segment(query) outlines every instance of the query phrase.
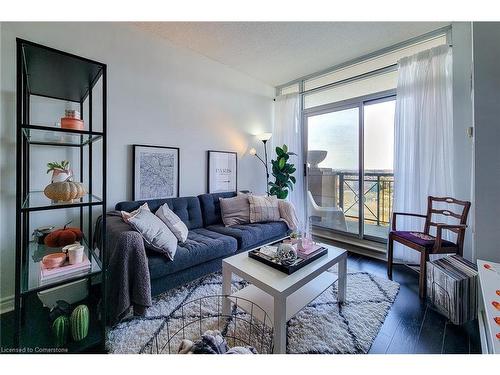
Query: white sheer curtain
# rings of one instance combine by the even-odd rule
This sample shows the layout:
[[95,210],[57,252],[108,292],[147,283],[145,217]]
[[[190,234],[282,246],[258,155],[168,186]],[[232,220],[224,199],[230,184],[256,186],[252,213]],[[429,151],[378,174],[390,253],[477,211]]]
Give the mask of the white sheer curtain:
[[[395,121],[394,190],[394,212],[426,213],[428,195],[443,196],[453,196],[453,151],[452,55],[450,46],[444,45],[399,60]],[[397,229],[422,231],[423,227],[422,219],[399,216],[397,220]],[[399,244],[395,244],[394,251],[395,258],[407,262],[419,262],[418,253]]]
[[274,115],[273,134],[271,140],[272,147],[271,154],[271,158],[275,159],[275,147],[286,144],[290,152],[295,152],[298,156],[291,156],[290,161],[295,165],[297,170],[294,175],[296,178],[296,183],[292,191],[289,191],[288,200],[294,204],[298,218],[304,225],[305,214],[304,191],[303,164],[303,149],[300,125],[300,98],[298,93],[292,94],[282,95],[276,98]]

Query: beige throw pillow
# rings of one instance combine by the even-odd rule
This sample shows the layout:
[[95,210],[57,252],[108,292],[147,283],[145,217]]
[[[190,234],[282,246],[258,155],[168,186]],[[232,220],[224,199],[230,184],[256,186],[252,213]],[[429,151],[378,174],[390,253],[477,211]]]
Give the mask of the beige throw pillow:
[[130,218],[131,218],[136,215],[139,211],[139,210],[144,209],[150,211],[149,207],[147,203],[145,203],[142,205],[137,209],[131,212],[123,211],[121,211],[121,215],[123,220],[128,223]]
[[250,206],[248,196],[244,194],[239,194],[235,197],[229,198],[219,198],[221,213],[222,220],[225,226],[230,226],[240,224],[246,224],[250,222]]
[[278,203],[279,211],[281,220],[285,222],[290,230],[295,231],[297,230],[299,225],[299,221],[296,214],[294,205],[290,202],[279,198]]
[[250,222],[253,223],[275,221],[280,221],[280,215],[278,203],[278,200],[276,196],[262,196],[248,195],[248,199],[250,204]]
[[166,203],[165,203],[156,211],[155,215],[161,219],[171,231],[180,242],[183,243],[186,241],[188,234],[188,229],[184,222],[170,209]]

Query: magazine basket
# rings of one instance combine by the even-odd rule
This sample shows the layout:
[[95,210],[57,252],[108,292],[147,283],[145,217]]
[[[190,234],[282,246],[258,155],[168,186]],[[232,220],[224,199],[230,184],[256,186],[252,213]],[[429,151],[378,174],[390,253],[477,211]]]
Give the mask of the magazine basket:
[[[184,339],[195,341],[200,339],[207,330],[219,330],[230,348],[237,346],[252,347],[260,354],[271,354],[273,350],[273,335],[272,322],[266,311],[256,304],[244,298],[220,295],[214,295],[197,298],[184,303],[175,310],[165,321],[144,352],[154,354],[177,354],[179,346]],[[223,304],[226,297],[232,302],[229,314],[223,314]]]

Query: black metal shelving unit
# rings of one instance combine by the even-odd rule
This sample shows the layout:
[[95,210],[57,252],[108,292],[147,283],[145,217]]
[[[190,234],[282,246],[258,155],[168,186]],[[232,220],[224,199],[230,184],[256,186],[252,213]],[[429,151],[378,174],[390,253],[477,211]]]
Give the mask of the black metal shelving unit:
[[[43,306],[36,293],[85,279],[90,294],[83,302],[90,308],[90,324],[88,336],[80,342],[68,342],[68,352],[78,352],[104,349],[105,335],[106,299],[105,214],[102,219],[101,242],[94,248],[93,227],[96,216],[93,211],[98,207],[103,215],[106,207],[106,144],[107,112],[107,68],[105,64],[18,38],[17,43],[17,93],[16,100],[17,108],[16,189],[16,269],[15,292],[15,346],[24,352],[48,351],[55,347],[48,319],[49,309]],[[92,264],[91,268],[87,273],[50,283],[40,283],[40,260],[42,256],[55,251],[31,240],[30,216],[36,212],[44,211],[47,216],[47,225],[52,223],[51,217],[60,209],[69,210],[84,234],[83,244],[87,255]],[[89,194],[71,202],[53,202],[40,191],[31,191],[30,186],[30,154],[32,146],[41,147],[69,147],[78,149],[80,182],[85,184]],[[33,96],[73,103],[78,103],[82,120],[86,109],[85,130],[73,130],[30,122],[30,104]],[[93,185],[93,146],[101,141],[101,188],[98,193]],[[100,110],[101,131],[94,130],[93,117]],[[101,105],[97,106],[92,101],[99,82]]]

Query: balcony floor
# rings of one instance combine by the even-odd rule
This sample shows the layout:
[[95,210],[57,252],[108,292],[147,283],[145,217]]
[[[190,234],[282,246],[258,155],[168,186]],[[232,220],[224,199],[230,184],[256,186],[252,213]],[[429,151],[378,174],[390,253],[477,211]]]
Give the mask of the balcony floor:
[[[364,230],[366,236],[375,237],[381,239],[386,240],[388,235],[389,229],[389,225],[377,225],[370,222],[365,221]],[[347,228],[349,233],[358,234],[359,232],[359,227],[358,220],[350,219],[346,219]],[[313,222],[315,226],[327,229],[335,229],[334,224],[327,220],[321,219]]]

